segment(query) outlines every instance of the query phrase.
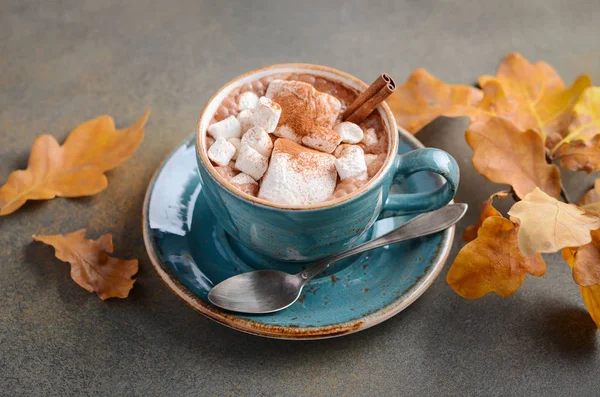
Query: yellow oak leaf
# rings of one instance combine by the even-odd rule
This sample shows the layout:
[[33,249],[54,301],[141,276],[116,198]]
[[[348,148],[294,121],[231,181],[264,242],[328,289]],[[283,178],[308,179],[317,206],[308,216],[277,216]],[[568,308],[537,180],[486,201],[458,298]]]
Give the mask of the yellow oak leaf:
[[562,144],[552,157],[556,160],[560,160],[561,167],[574,171],[578,171],[582,170],[588,173],[600,171],[600,135],[596,135],[591,141],[587,142],[580,140]]
[[96,240],[85,240],[86,229],[64,235],[32,236],[34,240],[54,246],[56,257],[62,261],[70,263],[71,267],[71,277],[80,286],[90,292],[96,292],[102,300],[115,297],[126,298],[133,287],[135,280],[131,278],[138,272],[138,260],[125,260],[112,257],[106,254],[114,251],[111,234],[106,234]]
[[[579,286],[580,292],[584,301],[584,303],[591,317],[597,326],[600,328],[600,285],[592,285],[590,286]],[[568,264],[573,268],[574,267],[577,249],[575,248],[566,248],[562,250],[563,257]]]
[[104,173],[120,164],[132,155],[140,145],[144,135],[144,126],[149,116],[149,110],[134,124],[122,130],[116,130],[112,117],[105,115],[83,123],[70,133],[64,144],[61,147],[52,135],[42,135],[34,142],[27,169],[14,171],[9,177],[5,185],[0,188],[0,215],[7,215],[17,210],[28,200],[51,199],[55,197],[79,197],[93,195],[105,189],[107,185],[107,179]]
[[416,69],[403,85],[397,88],[394,92],[386,101],[392,110],[398,123],[410,132],[416,134],[420,129],[438,116],[454,117],[459,116],[468,116],[477,110],[473,107],[482,99],[482,92],[474,87],[463,85],[450,85],[440,81],[423,69]]
[[530,256],[523,255],[518,247],[517,238],[519,226],[502,217],[496,216],[486,218],[479,230],[476,239],[465,245],[458,254],[447,275],[447,281],[456,293],[467,299],[477,299],[493,291],[504,298],[513,294],[523,284],[526,274],[542,277],[546,270],[546,265],[540,254],[534,254]]
[[508,191],[501,191],[493,194],[482,204],[482,209],[478,223],[475,225],[468,226],[465,230],[462,237],[464,242],[469,242],[475,239],[477,235],[479,229],[487,218],[493,216],[498,216],[502,217],[502,214],[496,210],[493,206],[493,201],[496,197],[503,198],[507,197],[509,193]]
[[[544,62],[531,63],[518,53],[511,53],[506,56],[499,66],[496,76],[481,76],[478,81],[485,94],[482,103],[487,110],[500,117],[510,120],[520,131],[533,130],[540,134],[545,144],[547,136],[562,136],[571,122],[571,113],[574,106],[585,89],[591,86],[591,78],[587,75],[581,75],[570,88],[566,89],[562,79],[550,65]],[[493,84],[493,90],[485,90],[488,84]]]
[[543,253],[555,252],[565,247],[575,247],[591,243],[590,231],[600,228],[600,217],[597,212],[588,211],[572,204],[565,204],[546,194],[537,187],[521,201],[514,204],[508,213],[512,217],[519,219],[520,225],[518,236],[519,247],[525,256],[538,252]]
[[559,167],[546,163],[545,149],[542,140],[538,134],[532,130],[521,132],[509,121],[499,118],[491,118],[485,123],[472,124],[465,134],[467,142],[474,152],[472,162],[475,169],[482,175],[491,181],[497,183],[503,183],[511,185],[518,196],[522,198],[538,186],[553,197],[558,197],[561,191]]
[[559,151],[563,144],[578,141],[589,142],[600,133],[600,87],[589,87],[583,93],[574,107],[572,113],[573,120],[569,126],[567,135],[556,144],[552,150],[552,153]]

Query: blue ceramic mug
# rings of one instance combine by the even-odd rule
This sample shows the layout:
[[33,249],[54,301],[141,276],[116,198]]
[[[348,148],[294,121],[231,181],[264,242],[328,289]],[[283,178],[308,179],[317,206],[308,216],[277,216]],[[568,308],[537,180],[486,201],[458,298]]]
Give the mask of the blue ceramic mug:
[[[424,212],[442,207],[453,199],[459,183],[459,171],[455,160],[444,151],[431,148],[418,149],[403,155],[397,155],[399,142],[396,122],[388,105],[383,103],[376,110],[381,114],[388,137],[388,157],[378,173],[364,186],[350,194],[335,200],[313,205],[295,206],[281,205],[248,195],[236,189],[214,170],[206,154],[206,130],[220,104],[232,90],[266,77],[282,73],[305,73],[339,82],[356,90],[363,91],[368,85],[353,76],[331,68],[312,64],[279,64],[251,71],[227,83],[210,99],[200,115],[196,139],[196,149],[203,193],[217,221],[235,242],[245,248],[280,261],[310,261],[341,252],[357,242],[381,215],[384,210],[387,215],[398,215]],[[432,192],[413,194],[389,193],[392,183],[420,171],[430,171],[441,175],[446,181],[442,186]]]

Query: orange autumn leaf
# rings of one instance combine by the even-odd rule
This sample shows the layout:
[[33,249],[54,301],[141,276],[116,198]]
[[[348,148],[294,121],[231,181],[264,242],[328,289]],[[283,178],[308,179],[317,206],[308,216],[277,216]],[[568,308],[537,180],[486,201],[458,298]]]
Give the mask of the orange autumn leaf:
[[590,231],[600,229],[600,217],[598,213],[586,210],[572,204],[567,204],[559,201],[537,188],[515,204],[507,213],[512,217],[519,219],[520,225],[518,236],[519,249],[526,255],[530,255],[536,252],[541,253],[547,253],[556,252],[565,247],[575,247],[591,243]]
[[600,230],[591,231],[592,242],[582,246],[577,249],[573,266],[573,277],[576,283],[581,286],[585,286],[600,285]]
[[482,206],[482,211],[478,223],[475,225],[468,226],[465,230],[462,237],[464,242],[469,242],[473,240],[477,237],[477,233],[479,229],[487,218],[493,216],[498,216],[502,217],[502,214],[496,210],[493,206],[493,201],[496,197],[503,198],[507,197],[509,193],[508,191],[500,191],[502,192],[497,192],[491,195],[488,200],[485,201]]
[[[585,89],[591,86],[591,78],[587,75],[581,75],[570,88],[566,89],[562,79],[550,65],[544,62],[531,63],[518,53],[511,53],[506,56],[499,66],[496,76],[481,76],[478,81],[485,94],[483,101],[486,109],[497,116],[510,120],[520,131],[533,130],[541,134],[543,144],[548,136],[554,139],[563,135],[571,121],[571,113],[574,106]],[[485,90],[488,84],[494,85],[494,90]]]
[[133,287],[135,280],[131,278],[138,272],[138,260],[125,260],[112,257],[106,254],[113,252],[112,236],[108,233],[95,240],[85,240],[86,229],[64,235],[32,236],[34,240],[54,246],[56,257],[62,261],[70,263],[71,267],[71,277],[79,285],[90,292],[96,292],[102,300],[115,297],[126,298]]
[[539,134],[531,130],[521,132],[511,122],[498,118],[492,118],[486,122],[473,125],[468,129],[465,135],[467,142],[474,152],[472,163],[477,172],[493,182],[511,185],[518,196],[522,198],[528,193],[538,187],[553,197],[558,197],[561,192],[559,167],[546,163],[545,149]]
[[587,143],[591,142],[594,137],[600,134],[600,87],[588,87],[580,97],[573,109],[573,120],[569,126],[567,135],[555,145],[552,151],[554,153],[560,150],[562,146],[570,142],[581,141]]
[[572,171],[578,171],[582,170],[588,173],[596,172],[600,170],[600,135],[596,135],[591,141],[587,142],[581,140],[562,144],[555,153],[553,158],[560,161],[561,166]]
[[447,281],[456,293],[467,299],[477,299],[493,291],[504,298],[513,294],[523,284],[526,274],[542,277],[546,270],[546,265],[540,254],[529,256],[523,255],[518,248],[517,239],[518,227],[507,219],[497,216],[487,217],[478,233],[477,238],[463,247],[458,254],[447,275]]
[[104,173],[120,164],[132,155],[140,145],[144,135],[144,126],[149,116],[148,111],[136,123],[122,130],[116,130],[112,117],[105,115],[83,123],[70,133],[64,144],[61,147],[52,135],[42,135],[34,142],[27,169],[14,171],[4,186],[0,187],[0,215],[7,215],[17,210],[28,200],[51,199],[55,197],[79,197],[97,194],[107,187],[107,179]]
[[402,86],[398,87],[395,91],[386,101],[392,110],[398,123],[410,132],[416,134],[420,129],[438,116],[454,117],[468,115],[477,110],[473,107],[483,98],[481,91],[473,87],[465,85],[450,85],[440,81],[423,69],[416,69]]
[[[600,328],[600,285],[592,285],[590,286],[579,286],[580,292],[584,301],[584,303],[591,317],[597,326]],[[562,252],[564,260],[573,268],[576,254],[576,248],[565,248]]]

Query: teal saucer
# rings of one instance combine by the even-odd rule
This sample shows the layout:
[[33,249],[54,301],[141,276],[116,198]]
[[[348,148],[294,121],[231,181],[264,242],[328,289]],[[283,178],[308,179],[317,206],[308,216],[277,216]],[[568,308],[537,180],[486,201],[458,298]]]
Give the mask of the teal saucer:
[[[282,311],[264,315],[245,315],[224,311],[210,304],[207,295],[212,286],[231,276],[259,268],[274,267],[291,271],[297,269],[297,264],[274,263],[245,250],[233,243],[217,224],[206,204],[201,189],[193,138],[188,138],[161,165],[152,179],[145,198],[143,218],[144,241],[151,261],[160,276],[173,292],[193,308],[210,318],[235,329],[260,336],[290,339],[315,339],[339,336],[365,329],[386,320],[409,306],[428,288],[440,272],[449,253],[454,232],[454,227],[437,234],[380,248],[342,262],[308,284],[296,304]],[[409,193],[430,191],[441,183],[436,175],[418,172],[393,189]],[[374,238],[391,230],[411,218],[407,216],[377,221],[365,238]],[[404,153],[423,146],[415,138],[401,131],[399,153]]]

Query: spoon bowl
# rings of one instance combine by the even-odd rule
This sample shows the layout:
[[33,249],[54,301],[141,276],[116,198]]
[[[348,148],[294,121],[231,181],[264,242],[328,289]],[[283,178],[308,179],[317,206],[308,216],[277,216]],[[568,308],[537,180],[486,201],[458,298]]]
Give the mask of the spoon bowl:
[[238,275],[225,280],[213,288],[208,295],[209,300],[215,305],[227,310],[249,313],[261,314],[275,312],[286,308],[294,303],[300,295],[305,281],[299,276],[276,270],[259,270]]

